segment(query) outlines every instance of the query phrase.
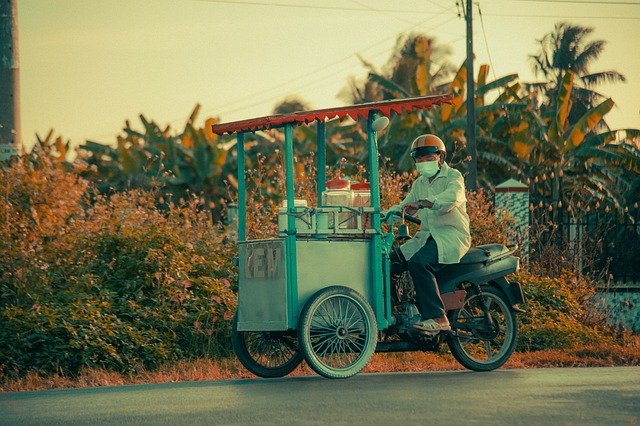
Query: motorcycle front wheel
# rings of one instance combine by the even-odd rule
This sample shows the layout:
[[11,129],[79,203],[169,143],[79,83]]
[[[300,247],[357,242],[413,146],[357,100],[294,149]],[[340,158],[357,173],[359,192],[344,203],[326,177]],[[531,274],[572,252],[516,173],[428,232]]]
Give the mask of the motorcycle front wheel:
[[237,331],[237,312],[234,317],[231,336],[232,346],[237,357],[243,366],[252,373],[260,377],[267,378],[283,377],[292,372],[303,361],[303,356],[299,349],[297,338],[294,332],[276,331]]
[[515,313],[500,290],[492,287],[482,287],[481,294],[468,293],[463,308],[450,312],[449,317],[452,327],[452,332],[448,340],[448,345],[455,359],[466,368],[476,371],[490,371],[500,367],[507,361],[514,351],[518,335],[518,327]]

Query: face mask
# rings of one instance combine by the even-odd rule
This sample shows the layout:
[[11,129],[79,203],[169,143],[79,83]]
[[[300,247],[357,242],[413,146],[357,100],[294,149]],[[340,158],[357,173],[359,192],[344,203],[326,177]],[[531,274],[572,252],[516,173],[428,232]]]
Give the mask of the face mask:
[[432,177],[439,171],[440,167],[437,160],[428,161],[416,163],[416,168],[419,174],[428,178]]

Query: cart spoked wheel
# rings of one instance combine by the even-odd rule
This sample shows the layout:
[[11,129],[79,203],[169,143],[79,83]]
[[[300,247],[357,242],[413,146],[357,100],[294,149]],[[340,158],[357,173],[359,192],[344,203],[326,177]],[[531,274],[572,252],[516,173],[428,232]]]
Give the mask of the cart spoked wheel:
[[[490,287],[482,288],[482,294],[468,294],[462,309],[451,311],[450,320],[454,325],[454,333],[449,337],[448,344],[454,358],[466,368],[477,371],[489,371],[500,367],[508,360],[515,348],[518,335],[517,319],[513,310],[503,294],[497,289]],[[487,313],[492,321],[487,321]]]
[[332,286],[319,291],[309,299],[301,314],[298,330],[298,339],[307,362],[315,372],[327,378],[345,378],[355,375],[365,367],[375,350],[377,339],[377,327],[373,312],[368,302],[359,293],[347,287],[339,286]]
[[273,378],[285,376],[294,370],[303,360],[303,356],[299,349],[298,342],[295,332],[277,331],[237,331],[237,312],[233,321],[231,337],[234,352],[244,367],[255,375],[265,378]]

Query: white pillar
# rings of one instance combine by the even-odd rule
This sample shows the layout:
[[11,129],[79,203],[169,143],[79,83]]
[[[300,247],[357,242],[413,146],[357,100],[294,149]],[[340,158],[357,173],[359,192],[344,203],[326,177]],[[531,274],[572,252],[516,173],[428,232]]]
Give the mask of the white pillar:
[[522,259],[526,267],[528,267],[529,261],[529,188],[526,184],[514,179],[510,179],[495,187],[495,205],[497,212],[506,212],[515,222],[515,228],[509,237],[511,243],[518,243],[521,247]]

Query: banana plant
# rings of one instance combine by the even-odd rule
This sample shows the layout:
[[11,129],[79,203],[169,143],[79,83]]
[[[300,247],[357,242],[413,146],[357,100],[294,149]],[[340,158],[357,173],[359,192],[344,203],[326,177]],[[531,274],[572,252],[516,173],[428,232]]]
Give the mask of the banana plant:
[[[528,103],[519,96],[520,87],[517,74],[513,74],[489,81],[489,65],[482,65],[478,72],[475,91],[476,121],[476,133],[478,142],[479,172],[479,182],[486,187],[492,187],[496,181],[501,181],[513,175],[521,172],[522,167],[510,151],[508,144],[508,133],[522,124],[520,116],[528,107]],[[427,124],[427,128],[441,135],[447,144],[450,152],[454,152],[449,162],[459,167],[463,167],[466,160],[466,141],[465,136],[467,113],[465,100],[467,76],[466,68],[463,62],[451,81],[434,89],[439,93],[447,91],[453,95],[452,103],[426,112],[424,119],[418,124]],[[400,161],[400,166],[411,166],[407,148]],[[489,94],[496,91],[500,93],[492,100],[487,99]]]
[[[451,154],[449,161],[459,167],[463,167],[466,160],[465,146],[466,110],[465,106],[467,74],[464,64],[456,71],[445,59],[448,51],[436,45],[434,41],[426,36],[419,35],[399,40],[398,46],[405,44],[393,56],[386,68],[394,70],[389,74],[378,73],[372,65],[364,63],[369,69],[369,75],[363,86],[359,87],[352,84],[351,91],[354,102],[361,102],[417,96],[431,94],[451,93],[453,97],[452,105],[443,105],[432,110],[392,118],[389,126],[379,142],[382,155],[394,159],[398,171],[411,170],[412,163],[409,153],[410,141],[421,133],[432,132],[442,136]],[[529,107],[529,103],[518,95],[521,89],[516,73],[489,81],[489,67],[483,64],[479,69],[476,85],[475,103],[477,108],[476,121],[476,131],[479,147],[480,174],[479,179],[483,185],[491,187],[495,180],[507,175],[521,172],[522,168],[517,157],[512,152],[508,143],[510,129],[520,128],[523,112]],[[490,101],[488,95],[497,91],[499,95]]]
[[162,183],[165,166],[162,149],[159,148],[158,140],[163,138],[162,132],[155,123],[149,122],[141,115],[141,120],[145,128],[144,134],[132,129],[129,122],[125,122],[124,135],[117,135],[115,147],[90,141],[79,147],[77,161],[85,164],[82,175],[95,183],[101,192],[120,191],[135,188],[149,189]]
[[203,128],[196,128],[193,124],[201,106],[197,105],[192,112],[176,145],[176,152],[171,154],[176,156],[171,168],[172,175],[169,179],[170,184],[184,187],[197,194],[203,194],[208,203],[216,195],[221,195],[219,190],[222,185],[223,168],[226,162],[228,150],[218,144],[218,136],[211,131],[211,126],[215,123],[215,119],[208,119]]
[[517,152],[520,156],[527,159],[533,173],[550,177],[548,190],[551,197],[552,205],[556,205],[565,195],[571,194],[571,199],[585,203],[596,201],[607,202],[617,209],[624,205],[624,196],[640,176],[640,150],[638,146],[638,135],[640,131],[636,129],[609,130],[602,132],[597,132],[605,115],[615,106],[613,100],[609,98],[590,108],[573,124],[569,119],[573,105],[571,93],[574,87],[574,72],[568,71],[563,77],[557,94],[555,110],[536,121],[541,125],[537,132],[539,138],[532,138],[522,144],[527,147]]
[[189,193],[202,196],[206,204],[210,205],[215,199],[226,195],[223,179],[228,150],[211,128],[217,119],[208,118],[200,129],[194,125],[201,106],[196,105],[180,134],[173,136],[170,127],[161,128],[158,124],[141,115],[142,131],[134,129],[128,121],[125,122],[124,135],[117,136],[117,142],[114,147],[87,141],[79,151],[79,160],[87,164],[85,175],[97,182],[102,191],[136,188],[148,188],[159,185],[177,198],[184,197]]

